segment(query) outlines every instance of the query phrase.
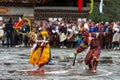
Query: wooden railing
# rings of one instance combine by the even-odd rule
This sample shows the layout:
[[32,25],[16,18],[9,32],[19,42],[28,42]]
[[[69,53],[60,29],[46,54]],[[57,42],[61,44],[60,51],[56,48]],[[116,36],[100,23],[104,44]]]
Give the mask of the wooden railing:
[[33,10],[35,10],[34,13],[34,18],[37,20],[51,18],[49,17],[55,18],[57,18],[61,17],[59,18],[73,19],[81,18],[85,18],[89,16],[88,11],[89,13],[89,8],[86,7],[85,9],[84,7],[82,12],[78,12],[77,7],[37,7]]

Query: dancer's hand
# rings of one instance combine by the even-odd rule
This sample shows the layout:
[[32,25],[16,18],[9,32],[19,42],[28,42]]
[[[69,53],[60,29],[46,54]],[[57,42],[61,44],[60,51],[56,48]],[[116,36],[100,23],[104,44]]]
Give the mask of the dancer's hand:
[[75,55],[79,54],[75,51],[74,54]]

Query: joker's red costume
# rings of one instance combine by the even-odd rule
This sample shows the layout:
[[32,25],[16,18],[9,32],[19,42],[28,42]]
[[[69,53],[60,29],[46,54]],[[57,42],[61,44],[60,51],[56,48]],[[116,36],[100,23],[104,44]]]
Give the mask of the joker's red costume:
[[96,33],[89,33],[86,29],[83,33],[83,37],[84,35],[83,40],[83,41],[80,46],[79,46],[75,52],[75,56],[76,55],[81,52],[85,50],[85,49],[89,47],[89,50],[86,56],[85,60],[85,64],[88,65],[89,69],[93,71],[91,72],[96,72],[97,64],[99,60],[99,58],[101,51],[100,42],[99,44],[98,35],[100,34]]

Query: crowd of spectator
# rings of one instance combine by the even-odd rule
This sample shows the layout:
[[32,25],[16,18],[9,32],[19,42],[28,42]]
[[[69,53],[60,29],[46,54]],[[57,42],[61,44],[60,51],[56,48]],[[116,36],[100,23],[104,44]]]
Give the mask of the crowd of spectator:
[[[91,33],[97,33],[99,35],[98,38],[100,42],[102,50],[103,49],[120,49],[120,21],[101,22],[96,23],[90,19],[88,20],[78,21],[74,21],[60,20],[52,21],[46,20],[46,27],[50,36],[50,46],[56,48],[74,48],[78,46],[79,46],[82,41],[82,37],[85,37],[81,35],[83,30],[87,30]],[[6,23],[0,22],[0,30],[3,30],[4,32],[4,36],[0,35],[2,41],[3,47],[5,43],[6,40],[6,43],[7,47],[11,46],[11,47],[15,46],[16,47],[21,47],[26,46],[24,47],[28,47],[31,45],[28,42],[28,37],[25,35],[19,33],[13,28],[13,24],[11,20],[10,20]],[[40,21],[34,21],[34,23],[32,25],[32,29],[36,28],[36,32],[42,31],[41,30],[41,25],[42,20]],[[20,30],[20,32],[24,33],[28,33],[30,32],[30,28],[27,22],[25,22],[22,26]]]

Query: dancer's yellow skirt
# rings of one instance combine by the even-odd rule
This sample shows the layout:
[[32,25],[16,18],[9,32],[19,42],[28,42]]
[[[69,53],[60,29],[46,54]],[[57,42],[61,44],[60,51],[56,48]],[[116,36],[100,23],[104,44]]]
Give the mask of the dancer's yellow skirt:
[[[39,47],[37,49],[31,52],[30,54],[30,59],[29,62],[31,64],[33,65],[43,66],[44,64],[48,63],[49,60],[50,60],[50,47],[48,43],[45,47],[42,48],[42,47]],[[42,49],[43,49],[43,50]],[[41,52],[42,51],[42,52]]]

